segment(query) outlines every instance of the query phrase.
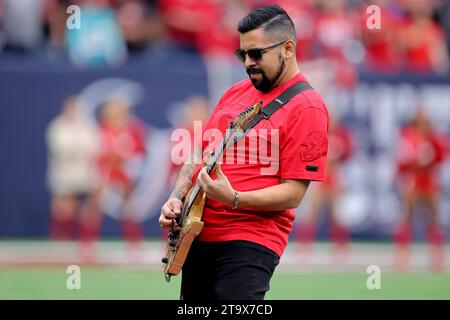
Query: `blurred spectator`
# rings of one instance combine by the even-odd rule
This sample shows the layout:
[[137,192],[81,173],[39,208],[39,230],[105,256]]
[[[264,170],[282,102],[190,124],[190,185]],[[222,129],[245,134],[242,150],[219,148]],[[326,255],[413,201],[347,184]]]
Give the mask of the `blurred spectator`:
[[209,0],[159,0],[158,7],[163,20],[168,29],[169,38],[175,42],[173,44],[183,49],[192,50],[197,50],[197,46],[199,34],[209,25],[207,23],[210,18],[210,12],[214,12],[215,4]]
[[127,51],[124,39],[120,28],[116,18],[116,14],[108,0],[84,0],[81,6],[81,29],[66,29],[66,38],[69,56],[72,62],[78,66],[94,66],[117,65],[123,62],[127,55]]
[[447,146],[443,139],[436,134],[426,113],[419,109],[410,125],[403,128],[400,134],[398,153],[398,181],[404,208],[404,214],[400,225],[395,234],[395,243],[397,247],[396,260],[397,267],[403,270],[408,266],[409,250],[412,234],[413,212],[418,209],[419,203],[424,205],[428,223],[426,230],[426,239],[432,248],[432,265],[435,271],[440,271],[444,264],[444,235],[439,225],[438,212],[438,199],[441,191],[437,171],[445,156]]
[[64,50],[64,45],[66,24],[66,20],[68,16],[66,12],[67,8],[70,4],[70,0],[44,0],[43,24],[43,28],[48,41],[48,45],[51,49]]
[[121,195],[120,217],[122,224],[124,236],[130,246],[130,254],[136,253],[143,236],[142,228],[135,213],[128,204],[137,178],[137,170],[146,152],[146,126],[131,113],[131,107],[123,98],[114,98],[107,101],[102,107],[100,113],[100,147],[98,164],[100,179],[99,185],[94,194],[94,199],[83,217],[81,228],[82,253],[85,260],[92,260],[95,255],[95,249],[93,243],[99,235],[102,216],[101,210],[105,208],[101,205],[107,193],[113,190]]
[[440,20],[446,36],[446,43],[448,55],[450,56],[450,1],[442,1],[438,12],[439,14]]
[[357,13],[347,2],[347,0],[339,0],[333,1],[319,0],[318,2],[320,10],[318,13],[315,26],[316,32],[315,36],[316,40],[317,54],[318,57],[328,59],[337,84],[342,87],[353,87],[357,79],[356,69],[354,65],[362,62],[363,58],[362,46],[357,39],[360,37],[360,27]]
[[351,41],[357,37],[359,28],[357,21],[357,16],[355,11],[350,7],[348,5],[346,0],[327,1],[323,0],[319,2],[320,13],[317,18],[316,33],[318,45],[320,49],[320,54],[324,55],[331,58],[341,59],[345,58],[345,50]]
[[94,127],[89,124],[84,117],[82,106],[74,95],[65,101],[61,113],[49,125],[47,131],[47,143],[49,155],[48,178],[48,183],[51,193],[51,239],[72,239],[75,235],[76,219],[85,199],[93,190],[96,184],[95,163],[98,146],[98,138]]
[[440,25],[433,20],[433,13],[437,3],[437,0],[403,0],[407,16],[398,28],[398,36],[397,40],[402,51],[402,58],[405,68],[414,72],[419,72],[445,74],[449,71],[449,60],[444,35],[444,31]]
[[297,240],[309,251],[314,240],[318,221],[323,208],[325,207],[330,210],[325,211],[330,215],[329,227],[330,233],[330,237],[335,246],[333,252],[338,254],[338,258],[343,258],[348,249],[349,233],[346,226],[340,222],[337,204],[344,191],[340,178],[340,172],[342,165],[350,158],[352,151],[352,140],[349,129],[341,122],[334,117],[330,116],[327,174],[326,181],[313,187],[310,202],[310,210],[307,216],[299,222],[300,226],[297,236]]
[[[161,40],[165,34],[164,27],[159,18],[159,15],[156,9],[156,0],[116,0],[112,1],[99,1],[112,9],[116,10],[117,21],[128,49],[130,53],[136,52],[146,48],[148,44],[154,41]],[[45,3],[45,13],[44,17],[45,29],[48,34],[50,47],[61,49],[64,47],[64,42],[66,30],[66,21],[69,15],[66,11],[69,6],[73,4],[85,7],[84,4],[89,4],[90,1],[82,0],[43,0]]]
[[[402,61],[398,44],[396,38],[396,31],[401,20],[401,14],[394,9],[391,1],[387,0],[371,0],[364,3],[360,9],[362,38],[365,48],[365,67],[372,72],[398,72],[402,66]],[[377,5],[380,9],[380,29],[368,29],[367,24],[368,15],[367,8],[371,5]]]
[[41,43],[43,35],[42,28],[43,0],[3,0],[3,11],[2,15],[3,25],[3,33],[5,50],[26,51],[32,50],[38,47]]
[[162,40],[165,34],[165,29],[156,11],[156,5],[147,0],[118,0],[117,13],[117,19],[127,45],[129,52],[132,53],[144,49],[153,41]]
[[266,1],[268,5],[275,3],[283,7],[292,19],[297,31],[297,38],[298,42],[297,49],[297,60],[301,62],[315,58],[316,58],[316,43],[315,22],[318,17],[317,13],[318,13],[313,0],[299,1],[288,1],[279,0],[275,1]]
[[239,34],[237,31],[237,25],[239,21],[239,17],[246,14],[251,9],[244,2],[237,0],[218,0],[220,1],[211,2],[209,13],[206,20],[204,20],[204,26],[199,32],[197,40],[197,45],[201,54],[204,56],[233,56],[234,50],[239,47]]
[[228,88],[236,82],[243,79],[238,77],[242,71],[240,63],[234,55],[234,51],[239,47],[239,34],[237,31],[237,25],[239,21],[239,17],[245,16],[250,10],[249,6],[243,1],[235,0],[220,0],[215,2],[211,1],[208,17],[203,21],[204,27],[199,31],[196,45],[206,65],[208,78],[209,97],[212,105],[216,104],[227,88]]

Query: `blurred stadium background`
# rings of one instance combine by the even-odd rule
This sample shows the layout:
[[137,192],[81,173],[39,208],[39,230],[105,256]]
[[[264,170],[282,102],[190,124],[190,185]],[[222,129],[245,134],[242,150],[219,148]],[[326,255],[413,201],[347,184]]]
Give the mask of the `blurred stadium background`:
[[[178,299],[179,277],[170,284],[164,282],[160,262],[166,237],[157,224],[159,209],[169,193],[177,167],[170,162],[171,133],[174,128],[188,126],[211,111],[226,88],[247,76],[232,52],[240,45],[236,27],[238,20],[253,8],[265,4],[279,4],[287,10],[297,27],[299,68],[324,97],[333,118],[341,129],[334,137],[332,180],[323,186],[315,185],[299,208],[291,241],[272,281],[268,299],[450,299],[448,236],[450,232],[450,159],[448,151],[450,128],[450,1],[442,0],[271,0],[1,0],[0,8],[0,299]],[[420,170],[410,173],[408,165],[416,160],[423,165],[426,177],[419,187],[426,190],[423,204],[415,206],[410,228],[404,226],[406,203]],[[402,128],[413,120],[423,124],[436,142],[418,146]],[[74,263],[82,269],[82,290],[68,290],[66,268]],[[377,264],[382,270],[381,290],[368,290],[366,267]],[[377,5],[381,11],[381,29],[368,29],[368,5]],[[119,157],[122,162],[114,174],[116,185],[97,178]],[[70,5],[81,6],[81,29],[69,29],[75,11],[65,12]],[[91,156],[100,158],[99,172],[91,172],[84,161]],[[113,126],[118,123],[129,125],[128,138],[121,140]],[[115,138],[119,138],[118,146],[125,154],[115,155]],[[101,218],[89,216],[90,209],[101,212]],[[75,185],[76,193],[61,192]],[[123,212],[132,212],[132,219],[123,218]],[[410,234],[413,245],[407,252]],[[332,206],[321,207],[327,200]]]

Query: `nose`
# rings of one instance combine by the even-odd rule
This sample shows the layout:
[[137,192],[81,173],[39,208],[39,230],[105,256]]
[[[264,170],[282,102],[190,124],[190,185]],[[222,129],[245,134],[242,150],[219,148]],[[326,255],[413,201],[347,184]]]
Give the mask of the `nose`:
[[257,65],[256,61],[252,60],[248,55],[245,56],[244,67],[247,69],[251,67],[253,67]]

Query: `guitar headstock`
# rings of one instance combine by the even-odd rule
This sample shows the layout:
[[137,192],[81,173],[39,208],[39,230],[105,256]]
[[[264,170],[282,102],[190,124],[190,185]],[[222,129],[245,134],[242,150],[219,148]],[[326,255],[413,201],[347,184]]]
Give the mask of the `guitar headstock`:
[[232,122],[232,128],[235,129],[239,129],[243,130],[250,120],[259,113],[262,106],[263,101],[259,101],[252,106],[250,107],[238,114],[237,118]]

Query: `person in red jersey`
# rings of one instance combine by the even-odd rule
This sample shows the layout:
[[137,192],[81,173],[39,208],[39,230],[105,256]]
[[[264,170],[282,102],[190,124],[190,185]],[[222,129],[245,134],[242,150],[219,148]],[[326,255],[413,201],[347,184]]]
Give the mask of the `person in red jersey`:
[[402,58],[405,68],[414,72],[427,73],[435,73],[446,74],[449,69],[449,61],[443,28],[432,19],[433,11],[438,3],[436,0],[404,0],[408,15],[399,26],[398,30],[397,41],[400,46]]
[[428,224],[426,230],[427,242],[431,245],[432,268],[437,271],[441,270],[444,264],[444,236],[438,220],[438,199],[440,188],[437,173],[438,168],[445,156],[447,147],[443,139],[433,131],[430,121],[425,113],[419,109],[410,125],[403,128],[400,133],[398,175],[399,185],[404,207],[404,213],[402,221],[395,233],[394,238],[396,246],[396,266],[402,270],[407,267],[409,255],[409,246],[411,242],[413,213],[417,208],[419,203],[423,203],[426,209]]
[[330,1],[322,0],[318,2],[320,8],[315,21],[315,37],[317,41],[315,50],[317,50],[316,54],[326,59],[330,67],[331,74],[339,86],[343,88],[352,88],[356,85],[358,76],[352,59],[348,53],[350,51],[354,51],[351,47],[352,43],[356,43],[356,39],[360,36],[360,27],[357,22],[358,18],[357,12],[350,6],[348,1],[344,0],[340,0]]
[[297,236],[298,241],[309,250],[315,237],[316,225],[323,206],[327,207],[330,218],[330,236],[335,246],[334,252],[341,254],[346,252],[348,248],[349,234],[347,227],[339,221],[337,209],[337,202],[343,191],[343,187],[339,177],[341,167],[345,161],[347,161],[352,152],[352,142],[349,129],[342,123],[335,118],[330,117],[329,146],[328,152],[327,175],[325,182],[319,185],[312,194],[310,206],[312,206],[306,219],[300,221],[300,227]]
[[210,11],[215,12],[215,3],[208,0],[158,0],[158,9],[161,15],[162,20],[166,26],[169,39],[173,41],[178,45],[184,48],[196,50],[199,36],[209,26],[210,16]]
[[[369,70],[377,72],[392,73],[399,72],[402,66],[399,44],[396,38],[398,29],[401,22],[401,15],[391,8],[392,2],[384,0],[370,0],[362,3],[359,7],[359,18],[361,29],[361,39],[366,50],[365,65]],[[375,26],[368,28],[368,9],[372,9],[374,5],[379,8],[382,19],[378,28]]]
[[122,225],[125,238],[133,250],[137,247],[142,239],[143,235],[140,223],[128,203],[134,187],[136,167],[146,152],[146,129],[144,124],[131,114],[130,107],[123,99],[115,98],[108,101],[102,106],[100,118],[100,147],[98,159],[99,185],[92,197],[91,204],[82,217],[80,239],[85,249],[83,253],[87,259],[93,258],[93,242],[98,236],[102,216],[101,211],[101,203],[106,191],[113,189],[117,190],[122,196],[121,217]]
[[[296,57],[296,34],[294,25],[285,10],[275,4],[258,8],[240,20],[237,28],[240,35],[240,47],[235,52],[250,78],[234,85],[225,92],[204,126],[203,142],[181,169],[173,191],[162,208],[159,222],[162,227],[179,227],[176,223],[183,200],[194,181],[198,181],[207,198],[203,214],[204,227],[193,243],[183,267],[181,293],[185,300],[263,299],[269,288],[270,279],[286,247],[295,216],[294,210],[302,200],[311,181],[325,181],[328,144],[328,111],[320,95],[313,89],[308,89],[294,96],[268,119],[261,120],[252,130],[260,143],[252,144],[249,135],[245,135],[244,143],[238,143],[228,148],[221,162],[211,176],[194,161],[203,150],[207,153],[219,143],[218,132],[222,135],[239,113],[258,102],[263,101],[262,110],[273,100],[292,85],[306,81],[298,68]],[[249,161],[252,154],[257,156],[255,161]],[[238,157],[228,157],[229,152]],[[270,148],[270,155],[265,147]]]
[[196,44],[198,50],[205,64],[208,82],[208,95],[210,100],[215,102],[219,100],[222,94],[238,79],[243,79],[237,73],[239,66],[233,54],[234,49],[239,46],[239,37],[235,30],[235,26],[238,22],[240,17],[250,11],[249,6],[244,2],[240,0],[210,1],[210,5],[206,16],[202,19],[203,23],[203,28],[199,31]]

